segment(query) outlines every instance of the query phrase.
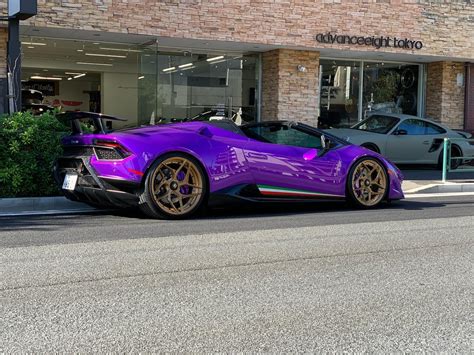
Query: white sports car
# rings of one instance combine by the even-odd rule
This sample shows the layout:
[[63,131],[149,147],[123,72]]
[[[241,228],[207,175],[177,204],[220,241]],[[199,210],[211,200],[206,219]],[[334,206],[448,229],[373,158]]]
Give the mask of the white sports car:
[[[442,164],[442,154],[443,138],[463,138],[452,142],[451,157],[464,156],[474,157],[474,142],[467,139],[471,137],[471,133],[455,131],[439,123],[430,120],[408,115],[388,113],[376,113],[348,129],[331,129],[327,131],[354,144],[360,145],[383,155],[392,161],[399,164],[437,164],[440,168]],[[462,162],[458,160],[453,160],[451,165],[454,169]]]

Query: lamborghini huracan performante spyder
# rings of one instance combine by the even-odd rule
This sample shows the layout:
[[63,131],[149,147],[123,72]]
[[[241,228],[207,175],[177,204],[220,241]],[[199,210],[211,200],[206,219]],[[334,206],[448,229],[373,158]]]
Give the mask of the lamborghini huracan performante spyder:
[[[148,215],[155,218],[186,218],[204,206],[221,204],[237,199],[255,202],[296,202],[326,199],[345,199],[357,206],[367,208],[376,206],[385,201],[398,200],[404,197],[401,187],[402,177],[401,172],[383,156],[301,123],[281,121],[248,124],[240,127],[230,120],[196,121],[150,126],[111,132],[104,130],[104,120],[110,120],[115,118],[99,114],[75,112],[69,114],[68,118],[72,123],[73,133],[62,140],[64,155],[56,161],[54,170],[56,180],[69,199],[84,202],[100,207],[120,207],[137,206]],[[82,133],[80,120],[84,118],[93,119],[95,133]]]

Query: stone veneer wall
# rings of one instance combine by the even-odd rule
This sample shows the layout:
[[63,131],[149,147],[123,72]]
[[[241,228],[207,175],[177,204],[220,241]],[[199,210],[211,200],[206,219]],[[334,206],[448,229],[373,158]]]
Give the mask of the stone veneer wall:
[[[52,27],[153,35],[158,36],[195,39],[232,41],[299,47],[308,49],[327,48],[364,51],[379,51],[468,58],[474,58],[474,5],[471,0],[305,0],[148,0],[38,0],[38,15],[24,23],[42,27]],[[372,46],[316,43],[315,34],[328,32],[342,34],[372,36],[393,36],[423,41],[424,47],[419,51],[394,48],[376,49]]]
[[[282,49],[265,52],[262,57],[262,120],[269,120],[274,119],[302,121],[315,126],[317,125],[319,102],[319,52]],[[297,70],[298,65],[303,65],[306,69],[305,73]]]
[[437,62],[428,64],[427,73],[426,113],[427,116],[443,123],[454,129],[464,129],[464,106],[465,86],[457,86],[457,74],[464,74],[465,70],[464,63],[452,62]]
[[[6,77],[6,67],[7,47],[7,39],[8,35],[7,30],[7,22],[0,22],[0,78]],[[7,11],[7,0],[0,0],[0,17],[7,16],[8,12]]]
[[5,78],[6,76],[6,65],[7,59],[6,61],[7,55],[7,29],[5,28],[0,27],[0,78]]

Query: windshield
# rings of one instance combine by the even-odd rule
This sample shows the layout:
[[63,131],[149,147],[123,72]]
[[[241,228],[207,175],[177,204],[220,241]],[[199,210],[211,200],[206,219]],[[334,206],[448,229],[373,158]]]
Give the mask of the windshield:
[[378,115],[374,115],[370,117],[351,127],[351,128],[370,132],[377,133],[386,134],[399,122],[399,118]]

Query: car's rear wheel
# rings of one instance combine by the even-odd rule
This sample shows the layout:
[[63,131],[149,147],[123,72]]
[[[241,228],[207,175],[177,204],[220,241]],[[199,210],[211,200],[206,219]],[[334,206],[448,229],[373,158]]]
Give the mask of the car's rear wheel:
[[[452,145],[451,148],[451,164],[450,168],[454,170],[458,168],[462,163],[462,159],[456,159],[454,158],[463,156],[463,154],[460,147],[456,145]],[[443,149],[441,149],[441,152],[439,156],[438,163],[438,169],[441,170],[443,169]]]
[[206,177],[202,168],[198,161],[190,156],[180,153],[172,153],[163,156],[155,162],[148,172],[145,180],[144,189],[140,206],[141,210],[151,217],[155,218],[178,219],[186,218],[198,211],[205,201],[207,194],[207,182]]
[[377,160],[373,158],[363,158],[355,163],[350,170],[347,182],[347,189],[349,201],[358,207],[367,208],[371,208],[380,204],[385,198],[388,192],[389,182],[385,167]]

